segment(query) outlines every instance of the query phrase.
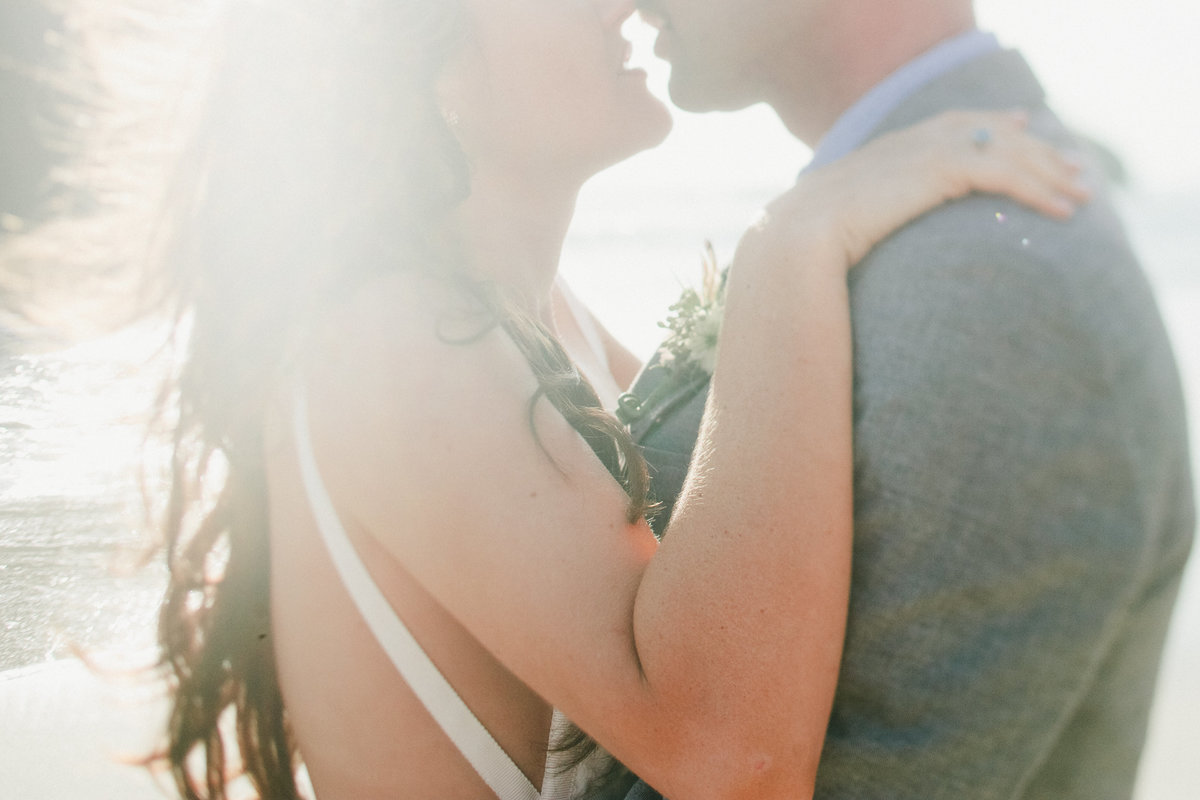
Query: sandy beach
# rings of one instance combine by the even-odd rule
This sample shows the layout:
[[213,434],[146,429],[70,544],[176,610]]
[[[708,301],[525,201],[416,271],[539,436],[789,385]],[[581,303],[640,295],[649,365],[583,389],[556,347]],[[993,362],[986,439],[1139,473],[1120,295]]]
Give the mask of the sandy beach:
[[102,681],[79,660],[63,660],[0,673],[0,794],[12,800],[136,800],[168,796],[145,770],[125,762],[150,748],[162,705],[154,700],[154,694],[141,688]]

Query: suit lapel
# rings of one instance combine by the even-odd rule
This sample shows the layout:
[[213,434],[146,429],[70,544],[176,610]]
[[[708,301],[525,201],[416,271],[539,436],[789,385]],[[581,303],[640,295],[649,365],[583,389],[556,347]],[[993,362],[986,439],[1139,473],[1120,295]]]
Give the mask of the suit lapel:
[[619,416],[626,422],[635,440],[640,442],[675,409],[707,386],[710,377],[701,373],[682,380],[660,363],[657,352],[638,375],[629,391],[621,399],[622,412]]

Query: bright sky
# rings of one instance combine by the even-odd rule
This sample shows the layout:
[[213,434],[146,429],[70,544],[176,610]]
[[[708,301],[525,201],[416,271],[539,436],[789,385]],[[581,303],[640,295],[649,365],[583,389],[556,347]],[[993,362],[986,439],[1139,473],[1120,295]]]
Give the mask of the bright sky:
[[1125,159],[1139,185],[1151,190],[1194,189],[1200,185],[1200,5],[1188,0],[976,0],[980,25],[997,33],[1006,44],[1021,49],[1039,73],[1055,107],[1072,124],[1113,147]]

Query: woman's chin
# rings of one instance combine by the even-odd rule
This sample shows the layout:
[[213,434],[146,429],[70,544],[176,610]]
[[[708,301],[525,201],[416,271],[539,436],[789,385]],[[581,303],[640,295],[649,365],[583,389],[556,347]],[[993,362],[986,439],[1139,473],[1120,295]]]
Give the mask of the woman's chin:
[[624,162],[642,153],[656,148],[666,139],[672,128],[672,124],[669,117],[667,121],[653,136],[648,135],[618,152],[612,153],[606,158],[595,161],[590,171],[589,179],[597,174]]
[[663,143],[669,135],[673,129],[674,124],[674,120],[666,104],[654,97],[653,101],[657,115],[657,127],[655,132],[652,137],[652,141],[648,144],[646,149],[656,147]]
[[655,147],[664,141],[673,127],[673,118],[665,102],[652,93],[646,85],[646,73],[643,69],[627,70],[622,79],[637,83],[636,91],[642,96],[638,98],[639,109],[637,113],[638,121],[649,133],[650,143],[645,147]]
[[[663,143],[673,128],[673,119],[665,104],[643,89],[644,97],[637,98],[636,104],[625,102],[619,117],[611,116],[594,120],[595,124],[585,132],[576,128],[578,136],[560,133],[560,138],[543,138],[543,146],[529,150],[526,146],[524,155],[529,157],[529,163],[543,164],[556,163],[558,168],[551,171],[560,177],[573,175],[580,185],[599,173]],[[556,147],[566,144],[562,151]],[[556,151],[557,157],[548,154]]]
[[626,148],[606,164],[604,168],[617,164],[643,152],[656,148],[664,142],[673,128],[674,120],[665,104],[648,93],[644,108],[639,108],[635,119],[630,119],[625,130],[629,133]]

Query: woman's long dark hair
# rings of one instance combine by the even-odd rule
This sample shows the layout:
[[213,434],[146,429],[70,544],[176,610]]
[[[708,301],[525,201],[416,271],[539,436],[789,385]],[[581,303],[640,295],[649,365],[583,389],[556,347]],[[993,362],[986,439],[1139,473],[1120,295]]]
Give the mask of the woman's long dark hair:
[[[492,322],[513,338],[533,368],[543,396],[582,434],[630,493],[629,518],[638,519],[647,508],[646,464],[626,431],[606,412],[552,334],[463,269],[452,244],[441,233],[448,216],[470,191],[468,165],[438,107],[432,86],[466,33],[456,0],[264,0],[232,4],[215,25],[216,62],[196,128],[168,202],[164,259],[170,266],[169,295],[175,297],[186,350],[171,406],[177,418],[165,541],[170,579],[159,622],[161,656],[172,680],[173,698],[164,757],[184,798],[223,800],[233,767],[227,763],[220,719],[233,708],[240,766],[263,798],[297,798],[295,754],[276,674],[269,610],[268,522],[262,427],[266,404],[314,320],[348,288],[380,271],[419,268],[441,276],[484,304]],[[589,745],[577,742],[571,751],[582,755]]]

